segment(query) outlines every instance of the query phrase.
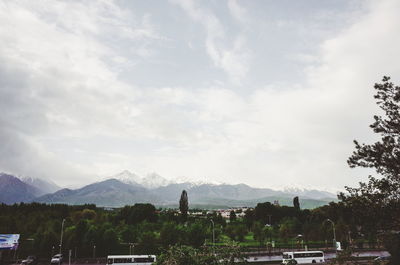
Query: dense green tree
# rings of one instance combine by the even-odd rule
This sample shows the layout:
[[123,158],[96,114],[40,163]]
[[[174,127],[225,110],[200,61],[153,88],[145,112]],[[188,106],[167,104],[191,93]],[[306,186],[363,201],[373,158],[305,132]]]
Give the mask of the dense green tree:
[[229,218],[230,222],[235,222],[237,218],[236,215],[235,211],[233,210],[231,210],[230,213]]
[[163,246],[163,247],[167,248],[168,247],[176,244],[179,243],[180,239],[180,237],[182,234],[180,230],[178,228],[176,224],[171,222],[166,222],[168,223],[164,223],[161,229],[160,234],[160,241]]
[[395,85],[390,81],[390,77],[384,77],[381,83],[377,83],[374,87],[376,91],[375,97],[377,104],[382,111],[382,115],[374,115],[374,121],[370,126],[375,133],[379,135],[380,140],[372,144],[361,144],[355,140],[355,150],[348,160],[349,167],[359,167],[374,168],[380,177],[375,177],[369,176],[369,181],[366,183],[360,183],[360,186],[355,188],[347,187],[346,188],[350,195],[341,194],[341,198],[346,202],[351,203],[356,199],[361,203],[368,206],[370,213],[380,218],[377,219],[384,221],[379,225],[399,227],[399,223],[400,185],[400,87]]
[[220,250],[216,252],[209,248],[205,248],[197,249],[187,246],[176,246],[171,248],[160,256],[157,261],[156,265],[208,265],[212,264],[227,265],[242,264],[244,261],[244,256],[242,253],[240,248],[236,246],[229,246]]
[[104,232],[103,239],[104,244],[105,242],[105,252],[107,255],[114,254],[120,254],[115,251],[118,249],[119,243],[118,237],[116,232],[114,229],[110,228]]
[[197,248],[203,245],[205,241],[206,234],[206,230],[202,224],[202,223],[197,221],[189,226],[188,227],[188,232],[187,237],[188,235],[188,239],[187,243],[192,246]]
[[297,196],[293,198],[293,205],[296,210],[300,210],[300,208],[299,197]]
[[[400,86],[396,86],[390,81],[390,77],[384,76],[381,83],[376,83],[374,87],[376,92],[374,96],[377,104],[381,110],[381,115],[374,115],[374,121],[370,126],[380,139],[376,142],[371,144],[361,144],[355,140],[355,150],[348,160],[349,167],[355,167],[374,168],[379,177],[369,176],[368,182],[360,182],[359,187],[352,188],[347,186],[348,195],[341,193],[339,197],[353,210],[353,215],[360,220],[356,220],[361,224],[365,224],[362,219],[369,220],[368,226],[368,230],[399,230],[400,226],[400,116]],[[389,248],[393,257],[392,264],[399,264],[400,260],[394,260],[396,253],[400,252],[399,243],[396,248]]]
[[280,224],[279,231],[279,233],[280,237],[285,241],[286,241],[291,238],[293,238],[296,234],[296,220],[292,218],[285,218],[285,220],[284,218]]
[[133,243],[137,242],[137,238],[138,234],[137,229],[135,229],[135,227],[131,225],[126,225],[128,226],[123,226],[122,230],[121,231],[121,238],[124,243]]
[[263,245],[267,235],[265,228],[264,230],[264,225],[263,225],[259,222],[255,222],[252,228],[253,234],[253,236],[254,240],[258,241],[261,247]]
[[81,214],[83,219],[88,219],[92,220],[96,218],[97,214],[96,213],[93,209],[86,209],[82,210]]
[[185,221],[187,220],[188,210],[189,209],[188,202],[188,196],[186,190],[183,190],[181,194],[181,196],[179,202],[179,210],[180,210],[183,221]]
[[244,218],[243,218],[246,225],[249,230],[253,225],[254,221],[255,221],[254,210],[250,209],[247,209],[245,212]]
[[243,224],[239,224],[235,225],[235,231],[236,237],[238,241],[243,242],[247,233],[248,233],[246,226]]
[[146,231],[141,234],[138,246],[135,249],[139,250],[137,254],[157,254],[158,252],[158,242],[157,237],[155,233],[151,231]]
[[127,224],[137,224],[144,221],[151,222],[156,222],[157,218],[156,212],[156,208],[152,204],[144,203],[139,203],[132,206],[126,206],[121,209],[118,216],[118,219],[124,220]]
[[245,224],[239,223],[229,223],[225,228],[225,233],[233,240],[240,241],[240,242],[244,241],[244,238],[248,232],[248,231]]

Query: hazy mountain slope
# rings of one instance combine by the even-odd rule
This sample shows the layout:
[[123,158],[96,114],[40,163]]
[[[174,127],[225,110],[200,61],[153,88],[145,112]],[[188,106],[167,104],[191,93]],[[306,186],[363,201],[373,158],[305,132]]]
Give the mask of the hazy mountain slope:
[[232,185],[226,184],[217,185],[211,184],[194,185],[191,183],[182,183],[178,184],[171,184],[167,186],[158,188],[154,190],[157,194],[163,195],[161,196],[165,200],[165,204],[175,203],[179,200],[182,190],[185,189],[188,193],[190,202],[197,203],[204,198],[217,198],[239,200],[246,200],[259,198],[269,196],[286,196],[283,192],[270,189],[261,189],[253,188],[247,185],[243,184]]
[[[269,202],[274,203],[274,201],[278,201],[280,206],[293,206],[293,198],[291,197],[267,196],[269,197],[257,198],[259,199],[245,200],[226,199],[216,198],[201,198],[192,203],[194,204],[205,205],[224,205],[227,207],[234,207],[238,206],[255,207],[258,203]],[[335,200],[322,200],[305,198],[299,197],[301,209],[312,209],[321,206],[329,204],[330,202]]]
[[37,195],[42,195],[50,193],[53,193],[61,189],[60,187],[51,181],[45,180],[38,178],[26,177],[21,178],[21,180],[25,183],[38,189],[40,193]]
[[8,174],[0,173],[0,203],[11,204],[21,202],[27,202],[31,200],[39,194],[41,192],[34,187],[27,184],[23,182],[18,178]]
[[231,185],[227,184],[216,185],[208,184],[204,184],[199,186],[195,186],[189,189],[190,193],[193,199],[208,197],[217,197],[229,199],[244,200],[253,199],[262,197],[275,195],[276,196],[281,195],[285,195],[281,192],[270,189],[262,189],[254,188],[244,184]]
[[141,187],[137,187],[127,184],[115,179],[110,179],[100,182],[91,184],[79,189],[75,190],[63,189],[53,194],[49,194],[35,199],[36,202],[53,203],[81,204],[92,203],[102,206],[120,206],[142,202],[149,202],[156,203],[161,201],[156,195]]
[[[235,207],[255,207],[259,203],[268,202],[272,203],[275,201],[279,201],[279,205],[284,206],[293,206],[293,198],[287,197],[270,196],[268,197],[261,198],[250,200],[239,200],[219,198],[199,198],[193,201],[189,200],[189,204],[191,208],[212,209],[224,208]],[[305,198],[300,198],[300,207],[303,209],[311,209],[326,205],[330,202],[335,200],[321,200]],[[179,203],[170,203],[172,204],[158,205],[164,207],[177,208]]]
[[152,191],[155,193],[159,195],[163,200],[163,204],[175,203],[175,202],[179,201],[182,191],[184,190],[188,191],[192,185],[191,183],[175,183],[164,187],[160,187]]
[[283,191],[283,192],[299,196],[316,199],[325,199],[329,198],[336,199],[337,197],[337,195],[326,191],[324,191],[313,189],[292,188],[285,188]]

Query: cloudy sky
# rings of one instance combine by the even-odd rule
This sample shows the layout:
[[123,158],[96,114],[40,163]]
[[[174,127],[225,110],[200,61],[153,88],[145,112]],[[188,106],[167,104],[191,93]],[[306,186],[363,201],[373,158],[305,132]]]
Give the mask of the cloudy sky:
[[400,0],[379,1],[353,0],[322,1],[318,0],[230,1],[215,0],[201,1],[180,0],[162,1],[7,1],[0,1],[0,171],[50,179],[61,185],[81,185],[98,180],[126,169],[142,175],[153,171],[169,179],[184,176],[191,179],[235,183],[245,183],[258,187],[302,186],[338,190],[366,179],[366,171],[348,168],[346,160],[353,150],[352,139],[370,143],[374,138],[368,127],[377,110],[373,100],[373,84],[380,81],[383,75],[391,75],[395,83],[400,83]]

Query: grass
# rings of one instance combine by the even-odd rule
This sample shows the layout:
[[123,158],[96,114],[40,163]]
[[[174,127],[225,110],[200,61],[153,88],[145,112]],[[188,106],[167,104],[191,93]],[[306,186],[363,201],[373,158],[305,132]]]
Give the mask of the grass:
[[[259,241],[254,240],[252,231],[250,232],[244,237],[244,241],[240,242],[234,241],[239,244],[239,246],[247,248],[256,248],[260,247],[260,243]],[[286,248],[295,248],[299,247],[299,246],[296,240],[288,240],[285,242],[278,239],[280,238],[272,238],[271,240],[275,242],[275,249]],[[223,234],[219,236],[219,241],[214,244],[217,246],[226,246],[232,244],[232,239],[227,236],[227,235]],[[323,241],[310,241],[306,244],[310,248],[325,248],[327,244]],[[266,239],[261,246],[264,248],[268,246],[267,245],[270,239]],[[207,239],[206,241],[206,245],[212,245],[211,240]],[[306,243],[305,243],[300,247],[305,247]]]

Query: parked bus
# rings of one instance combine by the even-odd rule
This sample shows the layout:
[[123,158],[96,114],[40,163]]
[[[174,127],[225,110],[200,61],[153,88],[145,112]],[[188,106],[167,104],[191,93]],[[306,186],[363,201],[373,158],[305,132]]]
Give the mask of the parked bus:
[[110,265],[150,265],[156,262],[156,256],[154,255],[111,255],[107,257],[107,264]]
[[283,255],[282,264],[298,264],[317,263],[325,263],[324,254],[322,251],[297,251],[295,252],[283,252]]

